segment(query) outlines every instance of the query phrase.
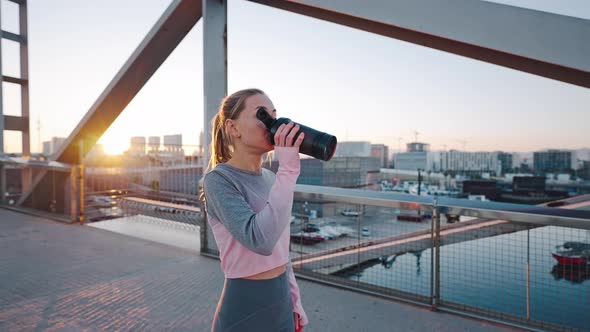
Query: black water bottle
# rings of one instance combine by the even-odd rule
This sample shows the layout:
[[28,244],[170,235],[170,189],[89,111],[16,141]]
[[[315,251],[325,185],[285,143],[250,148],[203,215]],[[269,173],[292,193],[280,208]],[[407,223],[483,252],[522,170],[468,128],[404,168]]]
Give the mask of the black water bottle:
[[[303,132],[305,136],[299,150],[300,153],[308,155],[321,160],[328,161],[331,159],[336,149],[337,141],[335,136],[322,132],[316,130],[306,126],[299,124],[300,128],[300,132]],[[287,124],[293,122],[288,118],[282,118],[274,119],[267,111],[265,107],[259,107],[257,110],[256,117],[264,123],[270,133],[271,144],[275,146],[274,137],[277,130],[281,124]]]

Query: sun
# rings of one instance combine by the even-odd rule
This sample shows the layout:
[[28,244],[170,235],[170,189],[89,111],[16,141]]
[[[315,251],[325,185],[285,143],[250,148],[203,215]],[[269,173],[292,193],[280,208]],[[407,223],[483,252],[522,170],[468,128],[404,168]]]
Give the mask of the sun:
[[110,136],[103,136],[98,143],[103,145],[105,154],[110,155],[120,155],[129,148],[129,144],[128,139]]

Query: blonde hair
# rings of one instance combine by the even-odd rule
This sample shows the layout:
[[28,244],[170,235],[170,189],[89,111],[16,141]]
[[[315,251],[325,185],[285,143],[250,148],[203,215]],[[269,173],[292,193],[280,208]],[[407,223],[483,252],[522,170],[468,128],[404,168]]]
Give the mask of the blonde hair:
[[224,98],[222,101],[218,111],[212,121],[212,139],[209,150],[210,150],[210,158],[208,168],[211,171],[217,164],[227,162],[232,156],[233,149],[230,135],[227,132],[225,128],[225,123],[227,119],[236,119],[244,109],[245,101],[249,97],[260,94],[265,94],[262,90],[253,88],[238,91]]

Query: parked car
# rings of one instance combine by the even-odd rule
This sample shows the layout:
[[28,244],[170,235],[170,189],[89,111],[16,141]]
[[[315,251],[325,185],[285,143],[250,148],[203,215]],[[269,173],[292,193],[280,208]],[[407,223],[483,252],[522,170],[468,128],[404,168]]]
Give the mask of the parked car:
[[294,233],[290,234],[291,241],[295,243],[308,244],[313,244],[321,242],[325,240],[325,238],[317,233],[308,233],[301,232],[297,233]]
[[460,216],[455,214],[445,214],[446,219],[448,224],[458,222],[460,221]]
[[336,237],[335,235],[322,229],[318,232],[316,233],[318,234],[324,238],[324,239],[329,240],[335,239]]
[[370,236],[370,232],[368,228],[367,227],[363,227],[361,231],[362,236]]
[[307,233],[320,232],[320,229],[318,225],[311,223],[307,223],[302,229],[302,231]]
[[352,209],[346,209],[342,211],[341,214],[345,216],[358,216],[359,214],[360,213],[356,210]]

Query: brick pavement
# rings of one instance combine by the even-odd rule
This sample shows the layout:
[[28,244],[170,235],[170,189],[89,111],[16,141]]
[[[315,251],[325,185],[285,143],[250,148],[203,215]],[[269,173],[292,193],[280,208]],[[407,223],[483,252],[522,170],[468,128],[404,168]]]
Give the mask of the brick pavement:
[[[208,331],[223,282],[223,277],[216,260],[200,256],[186,250],[89,227],[70,225],[0,209],[0,331]],[[425,309],[300,280],[303,302],[311,321],[306,331],[505,331],[512,330],[488,323],[447,314],[431,312]]]

